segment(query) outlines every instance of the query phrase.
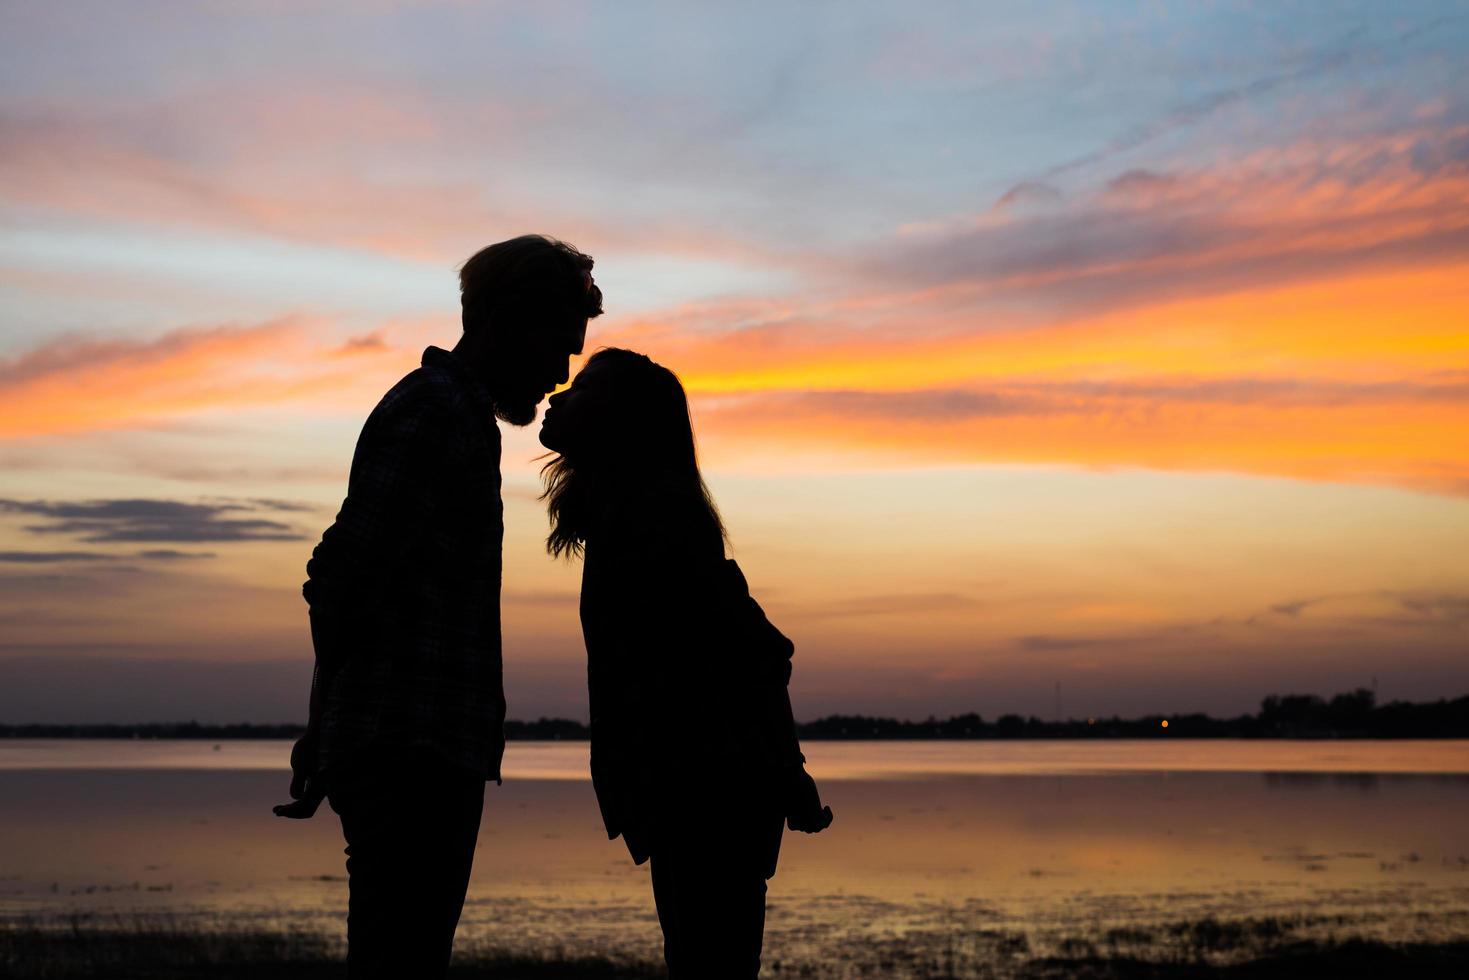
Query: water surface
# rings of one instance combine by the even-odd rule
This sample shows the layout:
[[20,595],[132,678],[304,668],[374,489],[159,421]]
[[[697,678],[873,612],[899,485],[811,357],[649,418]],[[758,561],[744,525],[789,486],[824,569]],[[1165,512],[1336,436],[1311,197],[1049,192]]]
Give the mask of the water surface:
[[[803,744],[813,772],[825,779],[883,778],[938,775],[1076,775],[1133,772],[1248,772],[1469,774],[1469,740],[1342,741],[1318,740],[1141,740],[812,741]],[[179,769],[282,770],[288,767],[290,742],[278,740],[233,740],[214,743],[202,740],[0,739],[0,769]],[[588,779],[588,743],[515,741],[507,746],[503,775],[508,779]]]
[[[1295,917],[1341,937],[1469,937],[1469,742],[1255,742],[1195,741],[807,743],[810,764],[837,816],[831,831],[815,837],[788,833],[770,895],[770,948],[784,955],[812,954],[905,936],[1006,929],[1029,935],[1035,948],[1068,930],[1128,927],[1205,918]],[[274,818],[269,807],[285,799],[287,742],[0,742],[0,912],[126,910],[266,920],[340,932],[346,894],[339,826],[328,808],[306,823]],[[656,952],[658,937],[646,874],[602,831],[586,770],[586,743],[515,743],[507,749],[504,786],[490,786],[462,934],[505,945]],[[432,802],[432,786],[411,788]]]

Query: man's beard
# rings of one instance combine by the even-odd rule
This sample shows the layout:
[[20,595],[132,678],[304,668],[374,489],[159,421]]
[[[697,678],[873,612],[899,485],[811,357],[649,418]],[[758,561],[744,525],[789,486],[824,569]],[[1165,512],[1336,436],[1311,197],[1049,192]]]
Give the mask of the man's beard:
[[495,416],[503,421],[514,426],[527,426],[535,420],[541,395],[524,394],[498,398],[495,404]]

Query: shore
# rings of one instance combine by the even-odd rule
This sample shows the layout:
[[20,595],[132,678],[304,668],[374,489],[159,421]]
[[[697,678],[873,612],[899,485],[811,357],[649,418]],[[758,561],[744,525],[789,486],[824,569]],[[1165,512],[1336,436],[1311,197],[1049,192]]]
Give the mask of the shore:
[[[1226,920],[1206,919],[1165,923],[1150,929],[1129,928],[1042,938],[1024,931],[969,928],[915,933],[799,955],[768,947],[762,975],[770,977],[892,978],[906,980],[977,977],[1023,980],[1171,978],[1344,978],[1396,976],[1459,978],[1469,970],[1469,941],[1397,942],[1349,937],[1312,938],[1324,924],[1313,917]],[[341,971],[341,937],[291,928],[240,929],[222,918],[209,921],[153,915],[15,917],[0,922],[0,974],[18,980],[70,980],[74,978],[212,978],[232,980],[321,977]],[[500,980],[626,980],[666,976],[655,956],[585,955],[551,947],[540,954],[461,944],[449,974],[454,977],[494,977]]]

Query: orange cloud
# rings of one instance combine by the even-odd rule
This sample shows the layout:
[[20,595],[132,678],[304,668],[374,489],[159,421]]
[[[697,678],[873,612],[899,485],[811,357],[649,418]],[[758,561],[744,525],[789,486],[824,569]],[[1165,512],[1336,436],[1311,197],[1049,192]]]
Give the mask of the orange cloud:
[[[902,338],[895,296],[857,297],[802,306],[769,298],[675,310],[664,320],[625,321],[594,333],[593,341],[641,348],[680,372],[696,400],[707,450],[735,466],[771,452],[800,458],[822,449],[898,463],[1030,462],[1244,472],[1314,479],[1397,484],[1458,494],[1469,489],[1469,341],[1459,313],[1469,305],[1466,269],[1451,264],[1200,297],[1040,325],[996,324],[968,332],[952,324],[956,314],[921,296],[911,300],[915,339]],[[179,331],[149,342],[79,341],[49,345],[0,365],[0,437],[117,428],[215,410],[291,404],[310,409],[362,408],[411,365],[412,357],[381,330],[346,340],[315,321],[288,319],[264,324]],[[845,317],[866,321],[851,330]]]
[[1386,386],[1381,395],[1322,392],[1320,401],[1195,399],[1186,386],[1135,393],[1125,389],[1087,393],[1061,386],[1049,394],[1039,385],[1024,392],[968,393],[938,390],[892,394],[836,393],[756,397],[700,406],[705,446],[713,459],[726,464],[779,451],[796,460],[816,450],[911,464],[1020,462],[1090,466],[1137,466],[1168,470],[1219,470],[1316,480],[1394,484],[1439,492],[1469,494],[1469,460],[1461,435],[1469,429],[1469,383],[1448,386]]
[[1100,315],[1077,315],[1042,324],[1020,317],[984,319],[930,304],[914,293],[907,304],[885,296],[868,311],[855,304],[797,308],[769,301],[679,311],[667,319],[633,322],[595,335],[594,342],[635,346],[668,363],[692,389],[705,393],[850,389],[890,391],[994,379],[1147,377],[1177,372],[1205,378],[1248,375],[1315,376],[1367,379],[1469,366],[1469,333],[1462,328],[1461,312],[1469,302],[1469,263],[1410,270],[1390,270],[1302,284],[1162,302]]
[[[1469,180],[1463,167],[1469,128],[1414,122],[1401,131],[1327,143],[1303,139],[1224,162],[1210,171],[1128,171],[1087,195],[1050,196],[962,221],[918,227],[861,252],[804,257],[809,288],[784,296],[714,300],[639,319],[597,321],[590,342],[642,349],[682,374],[721,453],[824,447],[907,462],[1013,461],[1201,469],[1400,484],[1462,493],[1469,483],[1464,377],[1469,370]],[[360,368],[364,356],[412,362],[378,332],[322,347],[303,320],[180,332],[147,344],[76,342],[40,349],[0,367],[0,436],[111,428],[216,409],[281,404],[361,406],[394,379]],[[375,211],[360,205],[377,190],[347,181],[302,211],[294,195],[208,199],[202,213],[310,234],[354,236],[349,211],[378,229],[415,226],[432,235],[466,226],[461,190],[439,185],[432,202],[412,195]],[[147,155],[114,159],[80,136],[76,153],[117,177],[178,191],[187,174]],[[7,164],[38,180],[35,154],[62,137],[47,130],[11,149]],[[684,242],[671,230],[658,247],[676,253]]]
[[1032,462],[1232,471],[1315,479],[1396,484],[1459,494],[1469,488],[1469,339],[1461,312],[1469,307],[1469,263],[1397,270],[1180,300],[1039,326],[986,324],[991,330],[939,332],[951,314],[913,306],[914,340],[904,339],[890,313],[881,313],[877,327],[843,333],[829,321],[789,317],[773,307],[759,326],[711,335],[645,322],[616,339],[644,348],[680,373],[698,401],[708,450],[728,463],[777,450],[799,458],[821,448],[906,463]]
[[0,364],[0,439],[71,431],[124,428],[155,421],[185,417],[203,411],[287,403],[318,406],[340,404],[344,396],[382,381],[356,367],[362,357],[381,353],[368,348],[347,364],[313,337],[311,321],[290,318],[249,326],[221,326],[177,330],[150,341],[68,339],[57,341]]
[[862,265],[870,276],[913,284],[964,286],[977,295],[1006,295],[1043,286],[1059,292],[1053,301],[1092,305],[1217,289],[1297,280],[1360,264],[1467,253],[1464,233],[1469,227],[1469,126],[1419,126],[1349,139],[1300,140],[1224,161],[1207,170],[1130,170],[1091,190],[1068,197],[1053,189],[1042,205],[1016,215],[1003,207],[942,222],[909,225],[900,244],[873,251]]
[[[0,118],[0,198],[88,219],[137,221],[153,227],[221,229],[373,251],[449,265],[461,261],[490,239],[534,231],[554,233],[591,250],[702,256],[741,262],[765,261],[772,253],[741,239],[670,217],[647,217],[632,226],[556,200],[530,200],[525,192],[497,193],[498,185],[478,179],[434,176],[417,180],[376,177],[362,161],[390,157],[410,145],[422,147],[422,155],[490,152],[488,145],[462,145],[465,138],[488,139],[522,124],[514,108],[491,102],[459,107],[448,133],[431,105],[419,104],[401,91],[362,86],[323,92],[292,85],[288,91],[215,90],[202,100],[196,92],[164,107],[149,106],[146,119],[99,114],[92,108],[50,111],[41,116]],[[178,152],[147,138],[160,115],[187,131],[214,134],[213,159]],[[215,133],[210,124],[225,116],[234,121],[225,134]]]

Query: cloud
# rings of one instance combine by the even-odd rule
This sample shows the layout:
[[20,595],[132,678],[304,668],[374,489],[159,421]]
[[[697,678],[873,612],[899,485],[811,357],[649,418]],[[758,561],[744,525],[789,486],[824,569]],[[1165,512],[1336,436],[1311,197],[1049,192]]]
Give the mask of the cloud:
[[772,608],[784,610],[794,617],[808,619],[831,618],[844,619],[873,616],[908,616],[930,613],[973,609],[983,604],[971,597],[955,593],[900,593],[858,596],[830,602],[804,602],[797,604],[781,602],[768,603]]
[[[1273,604],[1266,610],[1243,620],[1248,625],[1266,625],[1275,617],[1301,621],[1306,610],[1312,609],[1320,611],[1319,619],[1392,626],[1413,625],[1437,626],[1441,625],[1458,626],[1469,624],[1469,594],[1463,593],[1379,589],[1373,590],[1333,593],[1292,599]],[[1380,614],[1384,608],[1396,613],[1409,613],[1408,617]]]
[[1154,197],[1170,192],[1179,185],[1181,179],[1177,176],[1145,169],[1135,169],[1127,171],[1107,182],[1105,196],[1112,198],[1143,198]]
[[0,563],[33,564],[48,564],[68,562],[109,562],[127,558],[162,561],[209,559],[217,556],[211,552],[187,552],[170,549],[152,549],[137,552],[131,555],[114,554],[85,551],[0,551]]
[[342,346],[337,349],[336,353],[346,355],[386,350],[388,346],[381,331],[374,331],[364,335],[349,338]]
[[995,209],[1005,209],[1013,206],[1027,203],[1046,204],[1053,204],[1062,200],[1063,196],[1062,192],[1050,184],[1034,181],[1027,181],[1015,185],[1003,194],[995,203]]
[[37,629],[59,629],[63,630],[78,627],[94,627],[114,621],[91,614],[82,615],[52,612],[38,609],[22,609],[8,612],[0,611],[0,626],[32,630]]
[[273,498],[247,498],[240,501],[236,501],[229,498],[221,498],[222,503],[236,505],[247,505],[251,507],[281,512],[296,513],[310,513],[319,510],[318,505],[297,501],[291,501]]
[[[1052,194],[1049,207],[1018,211],[999,222],[987,211],[871,246],[857,264],[865,280],[913,289],[962,288],[979,309],[1002,309],[1018,304],[1058,312],[1145,305],[1174,297],[1258,287],[1412,263],[1462,261],[1469,257],[1469,125],[1448,119],[1431,125],[1400,123],[1385,131],[1341,136],[1306,135],[1195,169],[1134,168],[1068,195],[1063,204]],[[1036,196],[1022,184],[1000,199],[1006,204]]]
[[276,322],[252,328],[227,326],[181,329],[151,341],[81,337],[67,338],[50,342],[0,363],[0,392],[14,390],[41,379],[77,373],[123,361],[144,366],[166,360],[186,351],[223,347],[238,353],[241,346],[264,345],[279,336],[285,324]]
[[[1165,621],[1151,627],[1110,633],[1078,633],[1052,632],[1021,635],[1014,638],[1015,649],[1027,653],[1109,652],[1147,656],[1159,653],[1207,660],[1226,652],[1242,652],[1278,644],[1290,644],[1298,656],[1315,647],[1334,652],[1367,651],[1394,644],[1450,649],[1458,632],[1469,623],[1469,594],[1386,589],[1373,589],[1295,598],[1272,604],[1263,611],[1249,616],[1220,615],[1210,619]],[[1308,609],[1316,611],[1309,617],[1302,614]],[[1390,615],[1407,611],[1411,616]]]
[[818,391],[762,394],[763,405],[749,407],[755,412],[811,414],[855,419],[873,417],[912,421],[969,419],[1048,414],[1058,409],[1055,402],[1021,393],[956,389],[935,389],[902,392]]
[[1141,467],[1165,470],[1217,470],[1325,481],[1390,484],[1438,493],[1463,494],[1469,486],[1469,461],[1450,434],[1469,426],[1469,385],[1454,372],[1429,374],[1383,382],[1281,378],[1145,379],[1134,381],[999,381],[983,386],[886,391],[836,390],[768,391],[696,397],[693,402],[703,454],[717,465],[764,465],[771,460],[805,460],[810,466],[815,446],[823,458],[844,456],[861,464],[901,465],[913,461],[967,464],[1017,462],[1096,467]]
[[1284,70],[1260,76],[1240,84],[1219,88],[1187,101],[1154,119],[1133,127],[1099,147],[1049,168],[1039,179],[1048,180],[1079,169],[1090,167],[1143,146],[1173,132],[1193,126],[1226,107],[1255,100],[1289,85],[1332,73],[1373,57],[1381,58],[1388,49],[1399,46],[1443,23],[1445,18],[1437,18],[1386,38],[1369,38],[1367,28],[1358,25],[1324,47],[1301,58],[1298,64]]
[[[1055,209],[1018,213],[1000,222],[980,216],[935,229],[899,234],[832,262],[823,287],[800,294],[712,301],[600,326],[595,342],[635,347],[674,367],[697,394],[731,394],[754,390],[871,392],[944,389],[956,415],[1024,411],[1031,393],[1017,386],[1031,380],[1118,383],[1170,385],[1158,400],[1290,405],[1459,399],[1455,386],[1376,380],[1468,365],[1449,334],[1469,256],[1469,125],[1413,126],[1388,133],[1329,139],[1307,137],[1191,171],[1131,170]],[[1002,401],[988,385],[993,378],[1006,383]]]
[[134,574],[137,568],[112,562],[92,562],[87,569],[88,574],[79,574],[73,571],[54,571],[26,573],[0,572],[0,585],[4,599],[23,607],[53,601],[95,604],[99,598],[113,598],[135,594],[140,579]]
[[62,562],[87,561],[114,561],[118,556],[96,552],[76,551],[2,551],[0,555],[0,562],[27,564],[46,564]]
[[[170,500],[138,499],[98,500],[75,502],[0,500],[0,511],[44,518],[46,523],[26,525],[26,530],[35,534],[72,536],[84,542],[212,542],[301,540],[305,536],[288,523],[261,517],[235,517],[229,515],[259,509],[259,503],[188,503]],[[141,553],[143,557],[168,559],[186,557],[184,552],[161,550]]]
[[941,388],[900,391],[860,391],[846,390],[761,393],[750,397],[759,405],[727,400],[725,408],[742,404],[752,413],[788,413],[938,422],[1022,416],[1083,415],[1112,414],[1132,407],[1150,411],[1162,406],[1225,406],[1318,408],[1412,404],[1469,405],[1469,379],[1429,377],[1380,382],[1355,382],[1306,378],[1188,378],[1108,382],[1064,381],[1015,381],[982,388]]
[[[476,188],[461,183],[378,184],[324,150],[335,136],[339,153],[354,143],[367,152],[398,140],[425,139],[425,120],[382,91],[269,97],[215,89],[207,102],[176,99],[146,109],[55,106],[49,113],[14,111],[0,116],[0,166],[11,195],[58,211],[104,219],[144,219],[154,226],[221,228],[422,256],[433,247],[428,228],[443,234],[466,233],[488,211]],[[178,126],[234,162],[221,169],[205,153],[183,152],[172,141],[155,138],[160,127]],[[291,150],[307,138],[317,151],[318,167],[290,173],[289,161],[302,159]],[[205,113],[235,115],[238,124],[223,132],[206,121]],[[226,145],[246,131],[253,139],[241,145]]]
[[[1042,180],[1024,188],[999,217],[988,211],[851,247],[804,250],[802,288],[784,296],[724,298],[597,324],[592,342],[639,346],[679,371],[715,431],[704,446],[728,460],[752,445],[881,453],[887,458],[941,463],[1011,461],[1238,471],[1469,492],[1469,463],[1451,435],[1464,419],[1463,381],[1429,379],[1428,367],[1465,366],[1450,333],[1469,252],[1469,131],[1453,101],[1430,119],[1357,120],[1346,111],[1265,148],[1223,150],[1209,164],[1141,164],[1062,192]],[[0,435],[12,438],[143,425],[216,411],[282,406],[363,412],[411,360],[385,327],[347,337],[332,325],[289,316],[273,323],[205,326],[139,342],[74,338],[0,363]],[[122,139],[116,131],[79,133],[33,120],[36,152],[50,140]],[[156,468],[197,479],[225,473],[159,457]],[[679,238],[659,229],[657,248],[677,251]],[[277,200],[270,212],[287,221],[290,209]],[[372,219],[392,225],[392,207]]]
[[1297,618],[1304,609],[1324,601],[1321,597],[1320,598],[1302,599],[1279,603],[1271,606],[1269,612],[1292,618]]
[[1062,652],[1075,650],[1133,648],[1139,646],[1139,638],[1131,635],[1118,637],[1102,636],[1032,634],[1015,638],[1015,642],[1019,649],[1028,652]]
[[[374,397],[396,380],[401,365],[388,366],[381,375],[341,361],[315,338],[332,332],[331,324],[299,317],[285,317],[257,324],[182,328],[145,340],[73,336],[50,341],[0,362],[0,439],[73,431],[127,428],[216,409],[282,405],[328,407]],[[366,354],[397,354],[387,347],[362,351]]]
[[1399,595],[1398,600],[1403,609],[1427,618],[1449,621],[1462,624],[1469,624],[1469,595],[1463,594],[1441,593],[1439,594],[1413,594]]
[[[450,266],[485,244],[486,229],[501,229],[505,236],[541,228],[593,249],[734,258],[763,254],[761,248],[710,223],[690,220],[675,209],[629,222],[613,205],[578,206],[563,180],[506,182],[484,179],[480,163],[492,154],[503,168],[525,153],[531,171],[566,165],[562,136],[579,146],[594,138],[588,127],[617,127],[627,105],[617,93],[564,82],[587,117],[573,133],[559,134],[560,113],[547,114],[521,101],[434,99],[414,85],[389,86],[379,75],[330,85],[313,68],[309,81],[251,79],[247,84],[185,90],[138,105],[64,104],[0,106],[0,199],[102,223],[139,222],[154,228],[232,232],[367,251]],[[620,161],[630,179],[650,180],[650,168],[662,168],[671,183],[731,162],[711,139],[689,142],[681,165],[668,153],[669,139],[652,146],[614,137],[600,142],[601,187],[617,186],[615,153],[630,153],[636,159]],[[425,159],[437,168],[424,175]]]

